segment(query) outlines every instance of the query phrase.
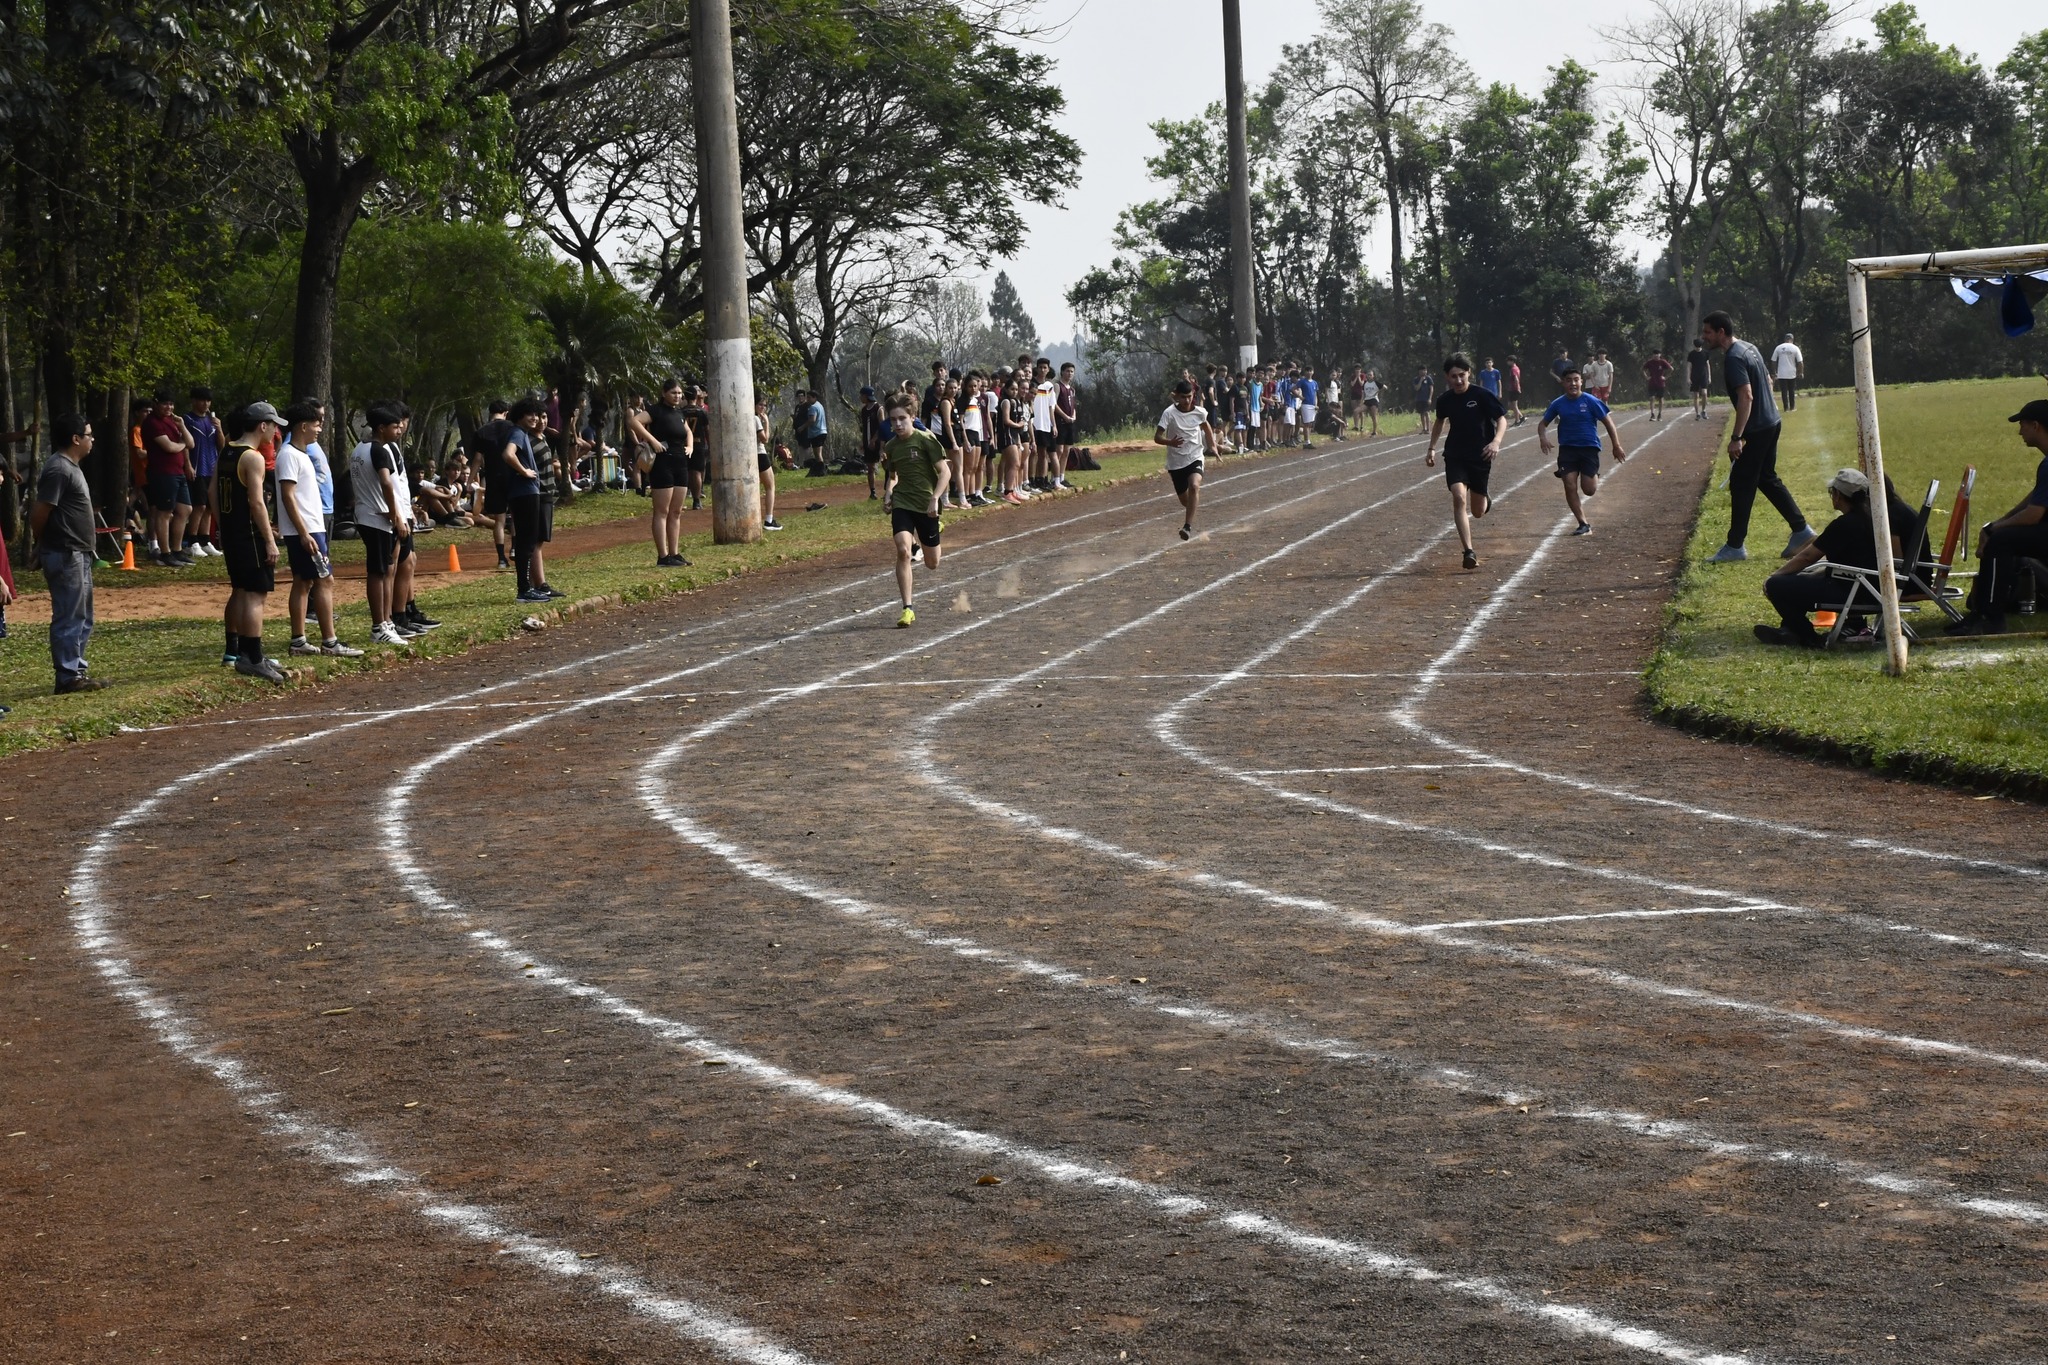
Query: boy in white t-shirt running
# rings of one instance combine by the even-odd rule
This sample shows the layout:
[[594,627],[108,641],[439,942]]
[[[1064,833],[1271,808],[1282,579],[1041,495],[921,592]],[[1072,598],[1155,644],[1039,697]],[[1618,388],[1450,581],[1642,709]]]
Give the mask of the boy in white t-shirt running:
[[1185,512],[1184,523],[1178,534],[1183,541],[1191,538],[1197,511],[1205,456],[1216,449],[1216,432],[1209,422],[1207,411],[1198,404],[1193,384],[1184,379],[1175,385],[1173,404],[1164,410],[1155,428],[1154,443],[1167,447],[1167,471]]

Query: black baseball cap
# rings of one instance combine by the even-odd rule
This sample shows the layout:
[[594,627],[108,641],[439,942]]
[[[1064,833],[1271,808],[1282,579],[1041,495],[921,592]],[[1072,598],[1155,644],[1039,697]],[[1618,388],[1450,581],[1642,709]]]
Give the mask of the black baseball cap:
[[2015,423],[2029,421],[2048,427],[2048,399],[2036,399],[2026,403],[2019,412],[2010,417],[2009,421]]

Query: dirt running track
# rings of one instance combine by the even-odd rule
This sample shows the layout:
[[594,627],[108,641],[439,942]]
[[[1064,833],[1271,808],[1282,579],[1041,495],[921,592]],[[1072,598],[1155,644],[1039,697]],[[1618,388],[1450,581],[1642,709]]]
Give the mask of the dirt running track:
[[1460,572],[1440,481],[1412,438],[1227,467],[1205,491],[1202,536],[1180,545],[1163,481],[975,522],[923,583],[918,626],[900,632],[871,554],[819,562],[470,656],[7,765],[0,1342],[7,1360],[1086,1362],[2020,1361],[2048,1359],[2048,977],[2044,813],[1684,736],[1646,721],[1637,686],[1719,427],[1627,419],[1636,455],[1594,502],[1595,535],[1573,540],[1528,425],[1500,458],[1478,572]]

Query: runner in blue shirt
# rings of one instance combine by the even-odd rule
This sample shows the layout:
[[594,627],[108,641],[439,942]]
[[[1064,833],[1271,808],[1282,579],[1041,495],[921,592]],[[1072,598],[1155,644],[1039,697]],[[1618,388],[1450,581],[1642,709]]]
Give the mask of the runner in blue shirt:
[[1590,498],[1597,492],[1601,449],[1600,428],[1605,426],[1617,464],[1627,459],[1606,403],[1583,390],[1583,378],[1577,367],[1569,367],[1560,374],[1566,392],[1549,404],[1539,424],[1538,435],[1544,454],[1553,450],[1548,428],[1557,425],[1557,477],[1562,480],[1566,501],[1577,523],[1574,535],[1589,535],[1592,528],[1583,514],[1581,497]]

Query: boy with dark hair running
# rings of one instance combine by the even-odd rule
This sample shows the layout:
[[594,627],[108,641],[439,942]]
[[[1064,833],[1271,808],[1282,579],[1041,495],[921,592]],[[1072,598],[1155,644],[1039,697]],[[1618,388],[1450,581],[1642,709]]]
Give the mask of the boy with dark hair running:
[[1154,443],[1167,447],[1167,471],[1186,515],[1178,536],[1184,541],[1191,538],[1197,512],[1205,458],[1216,446],[1216,434],[1192,384],[1184,380],[1175,384],[1173,404],[1164,410],[1155,428]]
[[1597,491],[1601,447],[1599,431],[1604,425],[1618,463],[1627,459],[1605,401],[1584,389],[1582,374],[1574,368],[1564,372],[1565,393],[1549,404],[1538,426],[1538,438],[1545,455],[1553,451],[1548,429],[1555,423],[1558,429],[1556,476],[1562,481],[1566,501],[1577,523],[1573,535],[1589,535],[1592,529],[1583,512],[1581,498],[1591,498]]
[[1453,508],[1454,522],[1463,552],[1463,568],[1475,569],[1478,563],[1471,532],[1471,520],[1484,517],[1490,505],[1488,487],[1491,470],[1507,428],[1506,410],[1495,395],[1472,384],[1472,363],[1464,354],[1454,354],[1445,361],[1446,390],[1437,400],[1425,466],[1435,468],[1437,444],[1448,426],[1449,436],[1444,442],[1446,480]]
[[916,619],[913,607],[913,551],[921,548],[924,565],[936,571],[940,563],[942,526],[939,516],[941,501],[952,477],[945,449],[933,435],[916,427],[911,403],[899,398],[888,408],[893,436],[884,446],[883,459],[887,468],[892,530],[896,553],[896,577],[903,608],[896,623],[899,628],[909,628]]

